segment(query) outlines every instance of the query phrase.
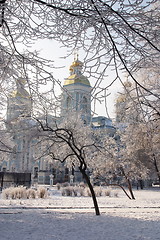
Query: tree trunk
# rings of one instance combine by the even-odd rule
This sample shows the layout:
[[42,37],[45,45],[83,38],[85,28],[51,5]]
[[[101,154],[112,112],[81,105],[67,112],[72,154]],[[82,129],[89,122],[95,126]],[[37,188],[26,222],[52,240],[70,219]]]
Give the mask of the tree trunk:
[[3,189],[4,177],[4,172],[2,172],[1,175],[1,189]]
[[80,168],[79,168],[81,173],[82,173],[83,176],[86,181],[87,184],[90,190],[92,198],[94,205],[96,215],[100,215],[100,213],[97,200],[96,197],[95,192],[88,176],[85,171],[86,170],[84,170]]
[[123,168],[121,168],[121,171],[127,182],[128,188],[131,195],[131,198],[134,199],[135,199],[132,189],[132,187],[131,183],[129,179],[125,173]]
[[121,188],[129,199],[131,199],[131,198],[128,194],[124,188],[124,187],[119,184],[106,184],[109,186],[116,186]]
[[156,154],[153,154],[154,164],[157,175],[158,176],[159,184],[160,186],[160,172],[158,168],[157,161],[155,155]]
[[127,182],[128,186],[128,188],[130,192],[132,199],[136,200],[135,199],[132,189],[132,186],[130,180],[126,177]]

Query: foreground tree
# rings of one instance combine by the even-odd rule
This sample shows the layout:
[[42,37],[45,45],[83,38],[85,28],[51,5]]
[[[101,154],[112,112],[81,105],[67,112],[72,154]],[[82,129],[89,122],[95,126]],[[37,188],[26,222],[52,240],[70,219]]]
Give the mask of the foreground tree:
[[[107,1],[100,0],[48,1],[37,0],[27,1],[22,0],[18,1],[4,0],[0,2],[0,27],[2,30],[0,35],[1,41],[0,50],[1,48],[0,59],[0,78],[7,83],[9,78],[12,78],[12,83],[17,77],[17,75],[23,75],[27,80],[33,99],[39,90],[41,85],[37,86],[37,82],[44,85],[50,82],[59,85],[59,81],[54,78],[50,71],[51,63],[43,59],[38,58],[37,53],[29,49],[39,39],[53,39],[60,42],[62,46],[67,47],[70,55],[75,48],[83,49],[85,55],[86,71],[88,75],[97,79],[93,89],[93,98],[100,101],[107,96],[106,90],[112,83],[121,79],[121,69],[128,73],[134,81],[139,86],[147,92],[149,91],[153,96],[154,93],[141,84],[133,74],[136,71],[140,68],[156,67],[158,63],[159,53],[158,45],[159,41],[159,36],[158,32],[159,20],[158,3],[155,5],[155,0],[145,1],[121,1],[117,0]],[[114,70],[114,75],[112,79],[108,78],[108,68]],[[26,52],[22,52],[20,42],[23,46]],[[5,91],[6,83],[3,82],[3,90]],[[159,112],[157,107],[155,111]],[[158,99],[158,95],[154,96]],[[105,78],[108,81],[104,82]]]

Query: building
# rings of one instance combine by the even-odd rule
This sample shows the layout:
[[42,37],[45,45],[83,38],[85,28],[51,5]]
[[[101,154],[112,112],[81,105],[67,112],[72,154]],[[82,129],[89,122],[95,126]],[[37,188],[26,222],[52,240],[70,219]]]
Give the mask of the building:
[[[69,181],[69,176],[73,174],[73,169],[70,170],[64,167],[63,164],[57,164],[50,161],[45,157],[42,156],[38,159],[36,155],[39,150],[36,145],[38,138],[35,134],[37,123],[32,117],[32,101],[29,93],[25,88],[25,80],[21,78],[17,79],[16,88],[8,97],[7,115],[6,124],[6,129],[12,133],[13,139],[15,146],[15,153],[12,154],[10,159],[6,162],[2,162],[1,168],[3,171],[20,172],[30,172],[33,178],[40,183],[49,183],[49,176],[52,174],[54,177],[54,181],[57,182]],[[101,128],[105,134],[114,135],[115,129],[112,125],[112,120],[102,116],[96,117],[92,117],[91,112],[91,94],[92,88],[90,83],[87,77],[82,74],[83,63],[76,57],[70,67],[70,73],[69,77],[65,79],[63,87],[61,107],[61,114],[60,119],[64,117],[66,113],[74,111],[80,112],[83,120],[84,124],[91,125],[95,129]],[[78,181],[81,177],[77,171],[75,178]],[[50,121],[57,118],[50,116]]]
[[83,63],[77,59],[73,60],[75,61],[71,64],[69,71],[70,69],[70,76],[64,81],[62,99],[62,109],[61,116],[65,116],[66,113],[70,111],[76,111],[81,112],[81,115],[83,120],[85,124],[89,124],[91,121],[91,94],[92,88],[88,79],[82,73],[82,71]]
[[95,129],[101,129],[104,133],[109,135],[109,136],[113,137],[115,133],[115,128],[112,124],[112,120],[109,118],[103,116],[99,116],[97,117],[92,117],[92,128]]

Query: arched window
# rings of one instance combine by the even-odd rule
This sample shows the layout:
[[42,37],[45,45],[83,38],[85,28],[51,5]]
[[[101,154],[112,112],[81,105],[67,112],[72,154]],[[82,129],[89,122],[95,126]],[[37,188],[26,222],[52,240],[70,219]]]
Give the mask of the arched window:
[[34,170],[34,177],[37,178],[38,176],[38,167],[35,167]]
[[88,111],[88,101],[86,97],[84,96],[82,100],[82,111],[85,113],[89,112]]
[[69,97],[67,97],[66,103],[67,109],[71,108],[71,98]]

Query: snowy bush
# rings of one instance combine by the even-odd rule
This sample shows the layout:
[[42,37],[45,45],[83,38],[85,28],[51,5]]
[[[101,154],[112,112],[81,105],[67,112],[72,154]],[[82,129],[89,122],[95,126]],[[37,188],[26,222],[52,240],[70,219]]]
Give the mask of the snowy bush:
[[70,186],[66,187],[63,187],[61,192],[62,194],[62,196],[76,196],[74,197],[81,196],[85,196],[85,192],[83,187],[77,186]]
[[81,188],[85,188],[86,186],[84,182],[80,182],[79,185]]
[[94,189],[96,197],[98,197],[102,196],[102,191],[101,187],[95,187]]
[[77,187],[73,187],[73,188],[72,192],[73,190],[73,196],[78,196],[79,188]]
[[35,199],[36,197],[36,191],[35,190],[30,188],[31,189],[27,189],[26,192],[27,199],[31,198]]
[[43,187],[39,187],[41,188],[38,188],[37,193],[39,198],[46,198],[48,194],[47,190]]
[[26,199],[39,197],[40,198],[44,198],[48,196],[48,194],[46,193],[48,193],[46,189],[41,187],[42,188],[39,188],[36,192],[36,190],[31,188],[27,189],[24,187],[9,187],[11,188],[4,189],[2,192],[2,198],[7,199]]
[[11,188],[4,189],[2,193],[2,197],[6,199],[17,199],[26,198],[26,188],[22,187],[9,187]]
[[91,197],[91,193],[89,188],[85,188],[85,195]]
[[14,195],[13,199],[17,199],[26,198],[26,188],[24,187],[15,187],[17,188],[13,188],[13,195]]
[[111,197],[111,190],[107,189],[104,191],[105,196]]
[[61,184],[59,183],[56,184],[57,190],[60,190],[61,186]]
[[[89,188],[83,183],[81,185],[81,183],[76,186],[72,186],[68,184],[68,186],[66,186],[66,183],[65,185],[66,187],[63,187],[62,186],[61,191],[62,196],[72,196],[77,197],[86,196],[91,197],[91,193]],[[96,197],[106,196],[111,197],[111,196],[114,197],[118,197],[118,192],[114,191],[115,190],[111,191],[113,190],[108,188],[107,189],[100,186],[95,186],[94,189]]]
[[62,187],[68,187],[70,184],[67,182],[63,183],[62,182]]
[[118,197],[118,192],[114,192],[114,197]]
[[2,193],[2,198],[7,199],[9,199],[10,195],[10,191],[8,187],[7,189],[3,190]]
[[85,187],[79,187],[78,191],[80,196],[85,196]]
[[[96,197],[99,197],[103,195],[103,191],[102,191],[101,187],[95,187],[94,189]],[[91,197],[91,193],[89,188],[85,188],[85,195]]]
[[62,196],[65,196],[66,192],[65,194],[65,190],[64,187],[61,191]]
[[73,191],[73,187],[69,186],[65,187],[63,187],[62,192],[62,196],[72,196]]

